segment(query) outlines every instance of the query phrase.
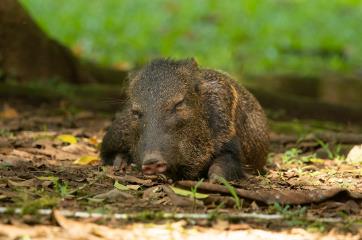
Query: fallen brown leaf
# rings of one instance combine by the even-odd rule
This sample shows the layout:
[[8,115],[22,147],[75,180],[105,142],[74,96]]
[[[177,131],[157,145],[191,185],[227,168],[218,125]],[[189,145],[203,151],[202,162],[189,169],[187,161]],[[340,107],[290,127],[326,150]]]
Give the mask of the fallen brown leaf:
[[35,187],[41,182],[38,179],[34,178],[32,179],[30,179],[18,182],[13,181],[9,179],[8,178],[8,182],[9,186],[18,187]]
[[106,200],[110,202],[113,202],[118,201],[122,199],[134,199],[134,196],[130,194],[120,190],[116,189],[113,189],[107,192],[96,195],[92,198],[99,199],[101,199]]
[[16,109],[5,103],[3,107],[3,108],[2,112],[0,112],[0,118],[9,119],[19,118],[18,117],[19,115]]

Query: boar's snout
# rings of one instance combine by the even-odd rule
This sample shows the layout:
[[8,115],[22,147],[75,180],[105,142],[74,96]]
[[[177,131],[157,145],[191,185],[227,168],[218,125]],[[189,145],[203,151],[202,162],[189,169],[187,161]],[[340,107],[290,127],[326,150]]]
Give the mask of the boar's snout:
[[142,169],[143,173],[147,175],[151,175],[155,174],[164,173],[167,169],[167,164],[160,153],[160,152],[156,151],[158,152],[150,152],[145,154],[142,163]]

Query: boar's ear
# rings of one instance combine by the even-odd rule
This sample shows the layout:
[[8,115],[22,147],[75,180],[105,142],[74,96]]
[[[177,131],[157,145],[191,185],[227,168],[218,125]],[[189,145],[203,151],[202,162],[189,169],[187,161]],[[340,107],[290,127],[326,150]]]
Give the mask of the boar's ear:
[[193,58],[186,58],[188,59],[184,59],[179,62],[179,66],[177,70],[181,75],[192,76],[194,76],[195,72],[199,71],[198,70],[198,65],[195,59]]
[[140,72],[139,70],[131,70],[130,72],[129,70],[128,77],[129,84],[128,89],[128,93],[130,96],[130,92],[134,87],[134,85],[138,78],[139,78]]
[[195,58],[193,57],[186,60],[187,65],[192,69],[196,69],[194,70],[198,69],[198,64]]
[[128,79],[131,80],[135,78],[136,78],[136,77],[139,73],[139,71],[137,70],[132,70],[128,72]]

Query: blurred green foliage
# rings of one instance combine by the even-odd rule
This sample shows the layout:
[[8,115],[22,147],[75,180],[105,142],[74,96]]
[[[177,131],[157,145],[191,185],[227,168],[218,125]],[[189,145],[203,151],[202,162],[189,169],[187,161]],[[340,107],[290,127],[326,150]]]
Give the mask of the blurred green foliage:
[[49,34],[74,49],[81,49],[82,55],[105,64],[118,64],[122,63],[141,64],[154,57],[167,56],[177,58],[194,56],[205,66],[222,69],[236,73],[242,71],[248,74],[281,73],[317,74],[327,72],[340,72],[353,71],[361,67],[362,45],[362,0],[246,0],[242,1],[196,0],[74,0],[62,1],[20,0],[30,13]]

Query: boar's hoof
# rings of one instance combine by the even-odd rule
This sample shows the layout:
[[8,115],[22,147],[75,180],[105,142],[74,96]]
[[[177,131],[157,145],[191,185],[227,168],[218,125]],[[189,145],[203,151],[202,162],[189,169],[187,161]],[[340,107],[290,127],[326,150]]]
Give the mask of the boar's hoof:
[[128,165],[127,159],[122,156],[121,154],[117,154],[114,160],[113,165],[113,169],[122,173],[125,173]]
[[223,176],[219,176],[219,175],[215,173],[211,173],[210,175],[209,173],[208,179],[209,177],[209,182],[212,183],[218,184],[222,184],[221,180],[219,179]]

